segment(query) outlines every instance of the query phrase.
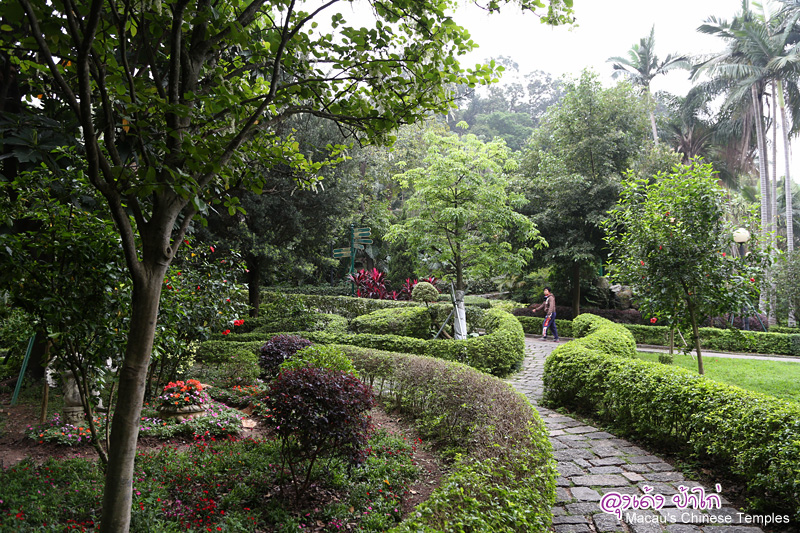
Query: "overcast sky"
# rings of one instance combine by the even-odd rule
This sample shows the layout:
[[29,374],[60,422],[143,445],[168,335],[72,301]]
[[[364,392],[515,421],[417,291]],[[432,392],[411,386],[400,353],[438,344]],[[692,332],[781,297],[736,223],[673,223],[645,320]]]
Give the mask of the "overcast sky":
[[[542,70],[558,76],[565,74],[577,75],[584,67],[591,67],[610,82],[611,66],[607,59],[614,56],[626,56],[628,50],[655,27],[655,52],[661,60],[671,53],[690,55],[721,51],[725,47],[721,39],[699,33],[697,29],[710,15],[729,20],[741,9],[741,0],[574,0],[574,9],[578,25],[571,29],[564,27],[553,28],[541,24],[535,14],[523,14],[507,5],[500,14],[490,16],[470,3],[465,3],[455,16],[456,22],[469,30],[474,41],[481,47],[461,63],[467,65],[502,55],[510,57],[520,65],[520,73]],[[677,71],[654,79],[653,89],[685,94],[691,85],[685,71]]]

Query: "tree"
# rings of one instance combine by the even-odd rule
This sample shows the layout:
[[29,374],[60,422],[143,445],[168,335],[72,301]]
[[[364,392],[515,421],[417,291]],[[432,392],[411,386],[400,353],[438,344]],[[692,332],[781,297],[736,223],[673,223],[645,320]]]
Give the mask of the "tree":
[[[259,177],[245,172],[242,153],[259,154],[265,165],[282,162],[313,177],[325,164],[303,158],[290,136],[280,137],[274,127],[294,115],[309,114],[333,120],[364,142],[388,141],[397,125],[417,121],[431,111],[443,112],[449,107],[446,85],[490,81],[495,73],[489,65],[464,73],[456,58],[475,45],[447,13],[448,3],[405,1],[372,3],[372,11],[378,20],[372,28],[349,26],[340,12],[324,20],[330,32],[316,28],[316,20],[338,3],[333,0],[307,13],[293,3],[171,0],[138,4],[74,1],[59,6],[42,0],[2,0],[2,11],[10,23],[4,26],[2,48],[34,50],[38,53],[19,60],[20,71],[37,95],[62,103],[78,120],[89,182],[104,196],[119,234],[133,287],[128,344],[120,373],[119,402],[113,421],[100,531],[127,531],[130,521],[131,483],[146,374],[152,349],[163,279],[193,219],[219,199],[230,214],[242,211],[238,201],[226,192],[240,185],[258,192],[262,185]],[[568,22],[571,2],[550,1],[543,19],[552,23]],[[539,2],[520,0],[522,7],[532,11],[543,5]],[[492,1],[489,10],[498,10],[501,3]],[[339,149],[331,147],[332,158],[338,157]]]
[[[95,399],[91,396],[98,383],[112,377],[107,360],[115,367],[120,363],[124,344],[123,328],[128,316],[120,307],[130,298],[130,285],[125,275],[119,238],[113,231],[107,212],[97,193],[85,181],[79,159],[67,149],[58,158],[64,169],[54,173],[44,165],[22,173],[10,182],[0,181],[0,212],[13,220],[26,220],[25,224],[13,231],[0,231],[0,286],[8,291],[10,304],[25,311],[34,320],[47,356],[41,367],[49,365],[55,370],[72,372],[78,384],[78,390],[92,435],[92,442],[103,465],[107,462],[106,450],[102,447],[94,417]],[[12,188],[15,194],[6,194]]]
[[401,224],[392,225],[386,238],[391,241],[404,239],[413,247],[426,252],[438,267],[432,271],[441,277],[454,275],[457,292],[465,289],[465,275],[486,278],[494,275],[517,273],[527,262],[532,251],[525,246],[514,249],[511,242],[520,241],[540,248],[544,243],[530,220],[514,211],[525,200],[521,195],[508,192],[511,172],[516,168],[502,139],[484,143],[471,134],[460,137],[454,134],[439,135],[431,132],[425,135],[429,150],[422,167],[411,169],[396,177],[403,187],[413,188],[415,192],[406,202],[409,217]]
[[659,61],[655,53],[654,25],[648,37],[642,38],[638,45],[634,44],[628,52],[628,57],[612,57],[608,61],[613,63],[614,77],[623,76],[628,77],[634,84],[643,87],[649,113],[654,143],[658,145],[658,135],[655,117],[655,106],[650,88],[651,81],[657,76],[678,68],[689,69],[689,62],[686,56],[669,54],[663,61]]
[[[775,82],[777,106],[780,112],[786,169],[786,183],[790,183],[790,166],[789,143],[790,130],[795,131],[800,125],[800,88],[797,84],[797,55],[796,46],[800,40],[797,24],[800,11],[790,14],[787,20],[781,22],[778,18],[769,16],[765,8],[760,18],[751,12],[745,2],[743,12],[730,23],[713,19],[699,28],[702,32],[718,36],[726,40],[728,48],[724,53],[711,58],[696,67],[696,73],[707,71],[713,75],[734,80],[735,84],[728,98],[739,99],[749,91],[753,102],[753,107],[759,111],[757,115],[757,130],[759,146],[759,162],[761,167],[762,209],[762,232],[774,232],[777,207],[776,191],[770,190],[767,166],[766,140],[764,136],[762,98],[765,86],[770,82]],[[789,252],[793,251],[793,236],[792,209],[786,209],[788,236],[792,238],[788,243]],[[787,104],[790,108],[794,123],[790,128],[787,118]],[[786,203],[791,204],[791,195],[786,195]],[[774,320],[774,313],[770,309],[770,321]]]
[[484,140],[489,141],[497,137],[502,138],[513,152],[521,149],[532,133],[534,124],[529,115],[520,113],[504,112],[494,112],[487,115],[480,115],[476,117],[476,124],[474,128],[471,128],[471,132]]
[[[264,189],[261,194],[242,189],[236,192],[245,212],[238,211],[231,215],[225,209],[209,214],[207,227],[198,229],[195,235],[221,251],[228,249],[240,251],[245,261],[250,316],[257,316],[260,307],[261,285],[289,282],[298,283],[322,280],[335,263],[331,256],[331,237],[339,234],[340,239],[346,235],[349,222],[357,216],[358,188],[356,162],[351,160],[323,170],[323,186],[314,190],[297,187],[297,174],[287,165],[265,167],[255,162],[251,171],[260,174],[264,181]],[[299,150],[309,159],[324,157],[325,146],[343,142],[340,132],[332,123],[313,117],[295,117],[286,125],[296,131],[295,135]]]
[[671,173],[660,173],[652,184],[646,179],[629,180],[623,184],[619,202],[611,211],[605,227],[608,231],[606,239],[611,251],[609,263],[612,278],[617,282],[634,287],[643,314],[652,316],[661,324],[676,328],[690,327],[697,356],[699,374],[704,372],[698,329],[698,325],[704,317],[727,313],[737,313],[748,304],[754,293],[761,266],[759,262],[761,255],[753,244],[747,260],[736,259],[733,253],[733,227],[725,221],[725,191],[718,185],[712,166],[695,161],[692,166],[676,165]]
[[595,74],[584,71],[579,79],[567,82],[565,95],[559,105],[550,109],[532,138],[527,152],[522,155],[521,170],[527,180],[521,183],[529,204],[521,211],[532,219],[550,246],[535,254],[537,264],[554,266],[571,280],[573,313],[577,316],[581,299],[580,286],[582,272],[602,264],[606,257],[601,223],[616,200],[620,177],[634,162],[647,136],[646,116],[642,110],[642,101],[634,93],[629,84],[622,82],[609,89],[603,89]]

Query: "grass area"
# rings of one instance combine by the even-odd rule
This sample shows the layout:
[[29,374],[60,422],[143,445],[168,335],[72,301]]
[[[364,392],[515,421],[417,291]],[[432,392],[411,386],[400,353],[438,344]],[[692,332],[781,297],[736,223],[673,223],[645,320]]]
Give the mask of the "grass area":
[[[800,403],[800,361],[781,361],[712,357],[703,356],[705,376],[716,381],[738,386],[744,389],[764,393],[781,399]],[[697,373],[697,358],[677,352],[674,357],[674,364]],[[652,362],[658,362],[658,353],[638,352],[639,358]]]

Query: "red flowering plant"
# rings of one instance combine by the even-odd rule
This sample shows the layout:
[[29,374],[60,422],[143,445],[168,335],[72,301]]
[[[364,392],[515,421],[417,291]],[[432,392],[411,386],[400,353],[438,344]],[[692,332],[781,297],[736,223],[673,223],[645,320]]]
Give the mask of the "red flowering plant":
[[209,401],[208,395],[203,391],[203,387],[199,381],[192,379],[184,381],[169,382],[163,389],[162,393],[155,401],[157,409],[176,409],[188,406],[205,406]]
[[224,250],[220,247],[194,243],[192,237],[188,237],[179,250],[180,257],[175,259],[164,280],[151,371],[152,381],[148,390],[157,391],[162,384],[175,379],[176,375],[192,366],[196,343],[210,339],[215,334],[227,334],[236,331],[236,327],[244,323],[240,317],[246,313],[247,303],[240,297],[240,285],[236,283],[244,269],[244,263],[236,253]]
[[[609,268],[613,282],[633,287],[641,313],[663,326],[690,332],[697,356],[699,374],[704,372],[698,329],[704,317],[737,314],[758,300],[757,286],[750,279],[756,279],[768,264],[767,243],[755,238],[748,243],[747,255],[734,257],[736,246],[733,240],[734,229],[730,222],[726,192],[719,185],[712,166],[695,161],[691,166],[678,165],[669,173],[661,173],[653,178],[624,180],[619,201],[604,224],[610,254]],[[744,217],[738,222],[747,226],[755,223]]]

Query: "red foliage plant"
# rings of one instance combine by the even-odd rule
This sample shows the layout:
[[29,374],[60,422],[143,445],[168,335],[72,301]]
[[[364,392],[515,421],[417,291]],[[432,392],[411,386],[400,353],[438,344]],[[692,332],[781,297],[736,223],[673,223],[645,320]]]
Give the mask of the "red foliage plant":
[[[418,281],[407,278],[403,284],[399,292],[394,290],[390,291],[388,285],[385,273],[374,268],[370,271],[364,270],[360,270],[354,274],[350,274],[347,279],[355,284],[356,290],[356,296],[364,298],[379,299],[402,300],[411,300],[411,294]],[[420,280],[430,283],[436,287],[438,280],[433,276]]]
[[314,345],[312,341],[296,335],[278,335],[273,337],[259,349],[259,365],[261,369],[261,379],[272,379],[277,373],[278,367],[286,360],[293,356],[296,352],[308,346]]
[[316,461],[321,458],[342,459],[351,464],[361,464],[366,456],[365,450],[372,425],[368,412],[375,404],[372,388],[351,374],[342,371],[308,367],[292,371],[282,372],[270,385],[265,402],[270,410],[268,421],[274,427],[281,445],[281,455],[284,465],[288,466],[297,497],[301,497],[311,482],[311,473]]

